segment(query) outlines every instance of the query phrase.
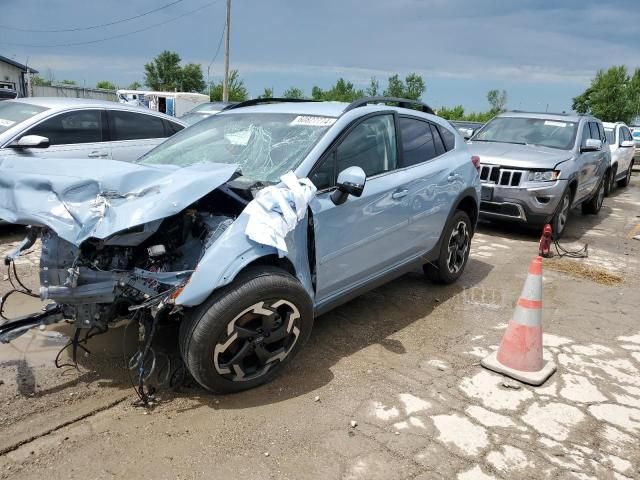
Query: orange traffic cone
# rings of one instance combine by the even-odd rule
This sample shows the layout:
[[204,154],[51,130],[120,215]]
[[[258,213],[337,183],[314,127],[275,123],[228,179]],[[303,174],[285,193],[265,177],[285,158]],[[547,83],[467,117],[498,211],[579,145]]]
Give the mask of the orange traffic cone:
[[516,306],[513,317],[509,322],[498,351],[493,353],[481,361],[481,366],[532,385],[541,385],[555,372],[556,366],[554,362],[545,363],[543,359],[541,314],[542,304],[542,258],[538,256],[532,260],[522,292]]

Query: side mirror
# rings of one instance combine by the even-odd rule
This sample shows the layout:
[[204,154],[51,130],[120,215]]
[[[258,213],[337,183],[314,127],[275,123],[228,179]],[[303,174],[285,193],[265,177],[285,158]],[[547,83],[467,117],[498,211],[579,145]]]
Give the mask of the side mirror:
[[10,147],[17,148],[47,148],[50,146],[50,142],[48,138],[36,135],[26,135],[11,144]]
[[635,142],[632,140],[625,140],[621,142],[620,143],[620,147],[625,148],[630,148],[635,146]]
[[364,189],[366,180],[366,175],[361,167],[353,166],[340,172],[337,181],[337,189],[331,195],[331,199],[335,205],[339,205],[345,202],[350,194],[351,196],[360,197]]
[[475,131],[474,129],[463,129],[462,133],[465,140],[468,140],[474,135]]
[[581,148],[581,152],[591,152],[598,151],[602,149],[602,141],[598,139],[587,139],[584,146]]

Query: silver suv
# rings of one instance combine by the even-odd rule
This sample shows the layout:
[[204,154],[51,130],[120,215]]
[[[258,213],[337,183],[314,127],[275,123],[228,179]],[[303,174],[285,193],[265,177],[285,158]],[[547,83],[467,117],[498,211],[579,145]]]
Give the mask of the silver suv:
[[534,225],[551,223],[555,238],[559,238],[565,228],[569,212],[574,206],[581,205],[583,213],[597,214],[602,206],[610,161],[610,154],[604,129],[600,120],[591,116],[540,113],[508,112],[496,117],[475,133],[470,142],[471,153],[480,157],[482,186],[480,215],[485,218],[513,220]]

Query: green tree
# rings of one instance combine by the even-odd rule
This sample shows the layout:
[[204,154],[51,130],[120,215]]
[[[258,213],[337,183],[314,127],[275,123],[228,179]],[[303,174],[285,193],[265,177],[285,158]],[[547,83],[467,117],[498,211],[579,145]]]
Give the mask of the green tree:
[[504,90],[500,91],[496,89],[490,90],[487,94],[487,99],[491,106],[491,110],[497,114],[503,112],[505,108],[507,101],[507,92]]
[[380,91],[379,82],[375,76],[372,76],[370,80],[369,87],[366,88],[365,92],[367,96],[372,97],[378,96],[380,95]]
[[31,81],[32,85],[37,86],[51,86],[52,84],[51,80],[44,79],[44,78],[38,75],[34,75],[31,77]]
[[155,57],[151,62],[144,65],[145,73],[145,83],[151,90],[164,91],[171,91],[179,88],[182,78],[182,70],[180,66],[181,57],[176,53],[166,50]]
[[103,89],[115,90],[117,89],[116,85],[115,85],[109,81],[105,80],[102,80],[98,82],[97,81],[96,88]]
[[388,82],[387,87],[384,92],[384,96],[404,98],[415,100],[418,100],[426,90],[426,85],[421,75],[415,73],[411,73],[405,77],[404,82],[397,73],[388,78]]
[[59,82],[60,85],[76,86],[77,84],[76,80],[64,79]]
[[274,89],[272,88],[266,87],[261,95],[258,96],[258,98],[274,98]]
[[181,82],[180,89],[185,92],[202,92],[206,88],[206,84],[204,80],[201,65],[193,63],[190,63],[182,67],[181,72]]
[[[242,102],[248,99],[248,91],[244,85],[244,81],[240,78],[238,70],[231,70],[229,76],[229,100],[232,101]],[[210,86],[210,97],[211,101],[221,101],[223,96],[223,81],[221,80],[217,83],[212,83]]]
[[127,89],[130,90],[139,90],[142,86],[142,85],[139,81],[135,81],[128,85]]
[[294,99],[301,99],[305,98],[304,92],[300,89],[295,87],[290,87],[283,92],[283,98]]
[[353,83],[346,81],[341,77],[331,88],[326,91],[315,85],[312,90],[312,97],[315,100],[332,101],[351,102],[364,96],[364,91],[360,89],[355,89]]
[[640,112],[638,96],[640,91],[640,73],[636,70],[632,78],[628,75],[626,67],[622,65],[610,67],[607,71],[599,70],[589,86],[583,93],[573,98],[573,109],[582,114],[592,114],[603,121],[611,122],[620,121],[630,123],[636,115]]
[[458,105],[452,108],[443,107],[437,111],[438,116],[448,120],[462,120],[465,118],[465,114],[464,109],[462,105]]

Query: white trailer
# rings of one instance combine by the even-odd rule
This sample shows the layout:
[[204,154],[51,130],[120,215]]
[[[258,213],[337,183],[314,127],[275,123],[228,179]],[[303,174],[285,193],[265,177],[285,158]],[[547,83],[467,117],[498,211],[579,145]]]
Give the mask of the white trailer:
[[165,92],[151,91],[129,90],[118,90],[117,93],[119,103],[143,106],[159,112],[178,117],[180,117],[199,105],[210,101],[209,96],[204,94],[181,92]]

